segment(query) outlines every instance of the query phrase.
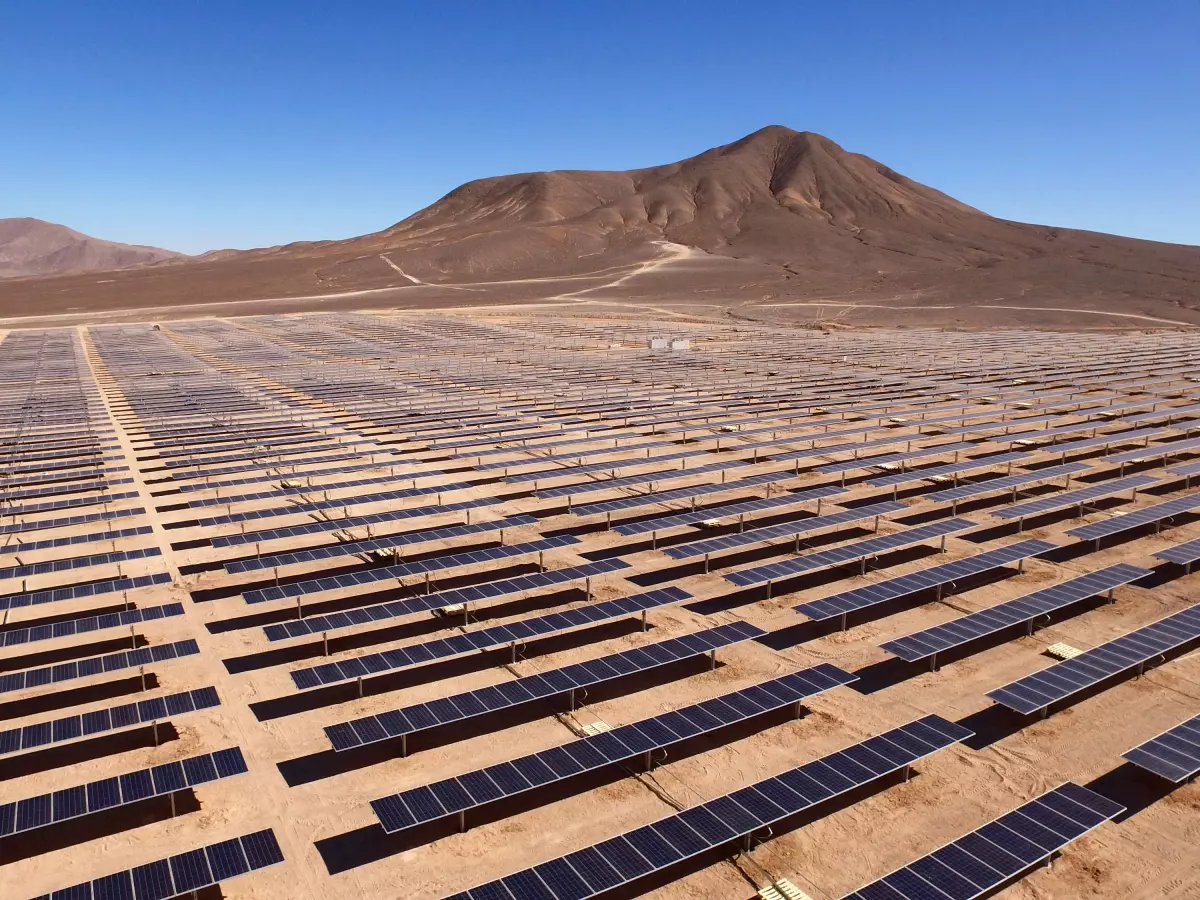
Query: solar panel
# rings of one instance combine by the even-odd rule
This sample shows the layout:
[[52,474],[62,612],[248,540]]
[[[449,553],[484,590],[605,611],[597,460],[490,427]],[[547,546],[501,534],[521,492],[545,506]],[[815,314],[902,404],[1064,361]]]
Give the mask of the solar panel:
[[22,543],[0,546],[0,555],[26,553],[46,549],[51,549],[85,543],[99,542],[122,539],[128,537],[150,534],[153,530],[151,526],[138,526],[130,528],[121,529]]
[[[822,474],[832,474],[864,468],[901,463],[930,456],[942,455],[946,453],[978,448],[977,444],[967,441],[959,441],[915,450],[877,455],[872,457],[857,457],[816,467],[815,471]],[[843,447],[832,448],[841,451],[851,448]]]
[[189,894],[237,876],[283,862],[284,858],[272,830],[267,829],[145,864],[131,869],[42,895],[34,900],[157,900]]
[[72,526],[135,516],[139,516],[145,514],[145,508],[137,508],[116,510],[52,519],[18,523],[6,525],[0,525],[0,534],[24,533],[30,531]]
[[624,560],[614,558],[606,560],[507,579],[349,610],[328,615],[312,616],[287,622],[265,626],[264,631],[269,641],[274,641],[334,630],[451,606],[457,606],[539,588],[564,584],[584,578],[597,576],[630,567]]
[[1154,459],[1174,455],[1178,453],[1195,451],[1200,449],[1200,438],[1191,438],[1183,440],[1149,446],[1108,456],[1106,461],[1121,463]]
[[1146,569],[1120,563],[1060,583],[984,610],[966,615],[945,624],[932,627],[882,644],[881,648],[902,659],[912,662],[935,656],[939,652],[956,647],[1016,625],[1028,623],[1075,603],[1137,580],[1152,573]]
[[963,485],[926,495],[925,499],[939,503],[960,500],[998,491],[1013,489],[1015,495],[1017,488],[1051,480],[1065,475],[1069,484],[1069,475],[1090,469],[1089,464],[1080,462],[1047,467],[1033,471]]
[[932,587],[940,588],[957,580],[1044,553],[1056,548],[1054,544],[1038,540],[1026,540],[969,557],[893,578],[887,581],[798,605],[793,608],[817,622],[837,617]]
[[1066,533],[1081,540],[1096,540],[1151,523],[1158,524],[1174,516],[1190,512],[1200,507],[1200,492],[1110,517],[1106,520],[1087,524],[1070,530]]
[[931,900],[935,898],[951,897],[957,900],[973,900],[1011,882],[1016,875],[1050,858],[1070,843],[1123,812],[1126,808],[1092,791],[1069,781],[984,826],[846,896],[843,900]]
[[774,482],[793,479],[795,475],[790,471],[785,471],[751,476],[733,481],[714,484],[706,484],[663,491],[651,492],[641,495],[572,506],[571,511],[578,516],[588,516],[596,514],[613,512],[724,492],[747,489]]
[[20,516],[38,512],[103,504],[122,500],[139,498],[138,491],[104,494],[37,503],[20,506],[10,506],[4,509],[3,514],[11,516]]
[[386,833],[394,833],[578,775],[732,725],[758,715],[797,704],[804,699],[855,681],[857,677],[828,664],[821,665],[777,678],[703,702],[612,729],[597,736],[583,737],[557,747],[371,801],[371,806]]
[[739,460],[728,460],[685,469],[673,469],[638,475],[627,476],[598,481],[593,481],[536,491],[539,498],[549,498],[572,495],[634,485],[670,480],[742,467],[748,464]]
[[903,530],[892,534],[875,536],[863,540],[842,545],[831,549],[726,574],[725,579],[740,587],[766,583],[850,562],[864,560],[886,552],[918,544],[976,527],[976,523],[965,519],[948,519]]
[[113,479],[85,482],[71,482],[60,484],[43,485],[39,487],[12,491],[0,495],[0,504],[22,499],[46,497],[106,489],[110,486],[133,483],[133,478],[118,478]]
[[0,755],[18,753],[51,745],[170,718],[185,713],[220,706],[220,699],[214,687],[204,687],[160,697],[70,716],[0,732]]
[[163,605],[66,620],[50,624],[19,628],[0,633],[0,647],[11,647],[33,642],[88,633],[99,630],[124,626],[142,622],[183,615],[184,610],[181,602]]
[[1029,458],[1030,454],[1022,451],[1013,451],[980,458],[976,458],[888,475],[870,479],[866,483],[873,487],[893,486],[945,475],[955,475],[965,472],[1005,464],[1011,468],[1012,462],[1020,462]]
[[[227,514],[220,516],[197,519],[194,524],[198,527],[212,527],[281,516],[348,508],[354,506],[441,493],[450,490],[450,485],[431,488],[420,488],[362,494],[349,497],[307,502]],[[496,503],[494,498],[459,503],[392,511],[395,519],[417,517]]]
[[1186,782],[1200,772],[1200,716],[1196,716],[1127,751],[1122,757],[1141,767],[1175,783]]
[[[439,471],[432,471],[389,474],[346,481],[325,483],[314,486],[304,485],[274,488],[263,491],[189,500],[186,505],[190,508],[201,508],[285,497],[298,497],[305,498],[311,494],[362,486],[383,484],[420,477],[439,475]],[[474,482],[459,482],[416,489],[422,494],[459,490],[474,486]]]
[[360,571],[335,576],[243,592],[243,599],[249,604],[300,596],[394,580],[405,576],[515,557],[576,544],[581,540],[573,535],[562,535],[520,544],[506,545]]
[[1000,704],[1021,713],[1045,712],[1052,703],[1065,699],[1108,678],[1136,668],[1140,673],[1149,661],[1200,637],[1200,607],[1192,606],[1143,628],[1133,631],[1074,657],[992,691],[986,694]]
[[17,578],[75,570],[76,569],[140,559],[161,556],[161,550],[157,547],[122,551],[115,551],[106,553],[0,568],[0,579]]
[[695,510],[637,522],[617,525],[612,529],[625,537],[721,518],[778,509],[845,493],[845,489],[834,485],[824,485],[819,487],[783,494],[768,498],[760,498],[732,503],[718,508]]
[[21,800],[0,805],[0,838],[111,809],[153,797],[168,794],[248,771],[240,749],[234,747],[201,755]]
[[1157,558],[1180,565],[1189,566],[1200,558],[1200,539],[1189,541],[1175,545],[1156,552],[1152,554]]
[[[649,456],[602,462],[597,462],[551,469],[545,469],[513,475],[504,476],[504,481],[511,484],[533,482],[560,477],[566,477],[598,471],[612,471],[637,466],[643,466],[709,455],[708,450],[690,450],[658,456]],[[542,462],[545,458],[528,460],[531,463]],[[567,454],[568,458],[577,459],[577,455]]]
[[20,594],[13,594],[0,597],[0,610],[14,609],[54,602],[126,591],[163,584],[171,583],[172,577],[166,573],[157,573],[152,575],[107,580]]
[[1018,519],[1050,511],[1085,505],[1090,501],[1114,495],[1125,490],[1135,491],[1139,488],[1155,483],[1158,479],[1148,475],[1136,475],[1098,483],[1073,491],[1052,495],[994,511],[989,514],[1004,520]]
[[773,825],[826,801],[881,779],[972,735],[970,731],[937,716],[927,716],[832,754],[595,845],[458,894],[446,900],[585,900],[660,870]]
[[666,640],[638,648],[520,678],[515,681],[325,727],[325,731],[336,751],[418,732],[529,702],[559,696],[632,673],[646,671],[680,660],[712,652],[718,648],[762,637],[767,633],[747,623],[738,621],[681,637]]
[[225,563],[226,572],[241,573],[318,560],[399,547],[441,539],[482,534],[516,526],[537,523],[537,518],[527,515],[519,515],[509,518],[439,529],[437,538],[431,537],[429,533],[409,533],[355,541],[349,541],[329,546],[309,548],[286,553],[233,561]]
[[[232,546],[348,529],[408,519],[460,511],[498,504],[503,501],[498,498],[480,498],[476,499],[443,505],[395,510],[375,514],[357,515],[330,520],[323,520],[275,529],[269,529],[215,537],[211,541],[213,547]],[[434,535],[436,529],[424,533]],[[447,526],[454,529],[459,526]]]
[[357,657],[342,662],[295,670],[290,673],[296,687],[301,690],[408,667],[470,652],[513,643],[523,643],[527,639],[688,600],[693,595],[677,587],[669,587],[499,626],[481,629],[450,637]]
[[664,552],[674,559],[686,559],[781,538],[793,538],[825,528],[848,524],[906,509],[906,504],[895,500],[849,509],[826,515],[759,528],[683,545],[666,548]]
[[0,675],[0,694],[28,689],[128,668],[137,667],[178,657],[197,654],[199,649],[194,639],[181,641],[77,660],[46,667],[21,671]]

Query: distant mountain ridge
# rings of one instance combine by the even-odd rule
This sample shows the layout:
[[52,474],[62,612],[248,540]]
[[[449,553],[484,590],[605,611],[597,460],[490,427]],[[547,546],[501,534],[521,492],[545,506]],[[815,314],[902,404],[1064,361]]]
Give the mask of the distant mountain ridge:
[[596,303],[619,301],[737,310],[740,317],[846,318],[842,311],[854,306],[853,321],[900,324],[922,321],[954,324],[978,321],[981,309],[989,322],[1077,325],[1080,314],[1110,316],[1110,322],[1200,323],[1200,248],[995,218],[818,134],[773,125],[679,162],[627,171],[561,170],[489,177],[463,184],[426,208],[379,232],[343,240],[310,241],[253,250],[225,250],[105,274],[12,279],[0,283],[0,310],[145,309],[182,304],[266,302],[321,309],[370,305],[457,306],[543,301]]
[[169,259],[183,258],[183,254],[152,247],[118,243],[95,238],[60,225],[33,218],[0,218],[0,277],[10,277],[57,274],[66,272],[121,268]]

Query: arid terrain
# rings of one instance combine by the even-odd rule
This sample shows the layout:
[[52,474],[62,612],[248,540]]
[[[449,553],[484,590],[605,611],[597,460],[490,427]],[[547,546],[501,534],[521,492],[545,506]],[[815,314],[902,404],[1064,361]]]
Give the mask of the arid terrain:
[[108,270],[156,262],[174,258],[181,258],[182,254],[157,248],[117,243],[90,237],[63,226],[31,218],[0,219],[0,279],[23,276],[41,276],[93,270]]
[[[742,265],[783,288],[806,278],[785,250],[755,240],[756,200],[733,235],[687,223],[688,191],[736,206],[754,191],[723,193],[697,174],[752,154],[797,233],[858,230],[881,266],[904,249],[888,283],[933,283],[934,256],[965,279],[1060,265],[1032,254],[1034,227],[987,221],[1011,257],[981,269],[972,241],[884,227],[898,210],[956,234],[980,214],[811,136],[767,133],[676,166],[615,178],[479,183],[352,251],[381,274],[456,284],[402,288],[429,303],[462,306],[469,266],[450,262],[473,238],[447,224],[484,207],[497,230],[534,184],[564,222],[555,241],[592,229],[655,236],[600,248],[595,277],[555,272],[558,295],[545,306],[504,307],[476,283],[483,309],[356,311],[246,315],[247,307],[93,316],[93,324],[0,331],[0,578],[0,897],[175,897],[198,885],[201,896],[274,900],[604,897],[745,898],[784,880],[814,900],[914,896],[894,887],[855,892],[1068,781],[1115,807],[1094,829],[985,888],[985,897],[1193,900],[1200,897],[1200,794],[1122,756],[1200,713],[1200,657],[1190,632],[1105,677],[1023,714],[988,694],[1060,662],[1051,646],[1087,651],[1194,606],[1200,573],[1162,556],[1200,539],[1200,341],[1187,330],[1095,334],[1082,328],[1168,312],[1166,299],[1125,307],[1113,297],[1172,279],[1128,274],[1171,257],[1181,285],[1193,250],[1094,238],[1131,255],[1128,273],[1102,277],[1078,233],[1039,238],[1074,272],[1094,271],[1104,314],[1065,321],[1047,309],[1025,330],[814,330],[794,307],[727,300]],[[623,843],[638,876],[608,887],[583,850],[669,818],[930,715],[955,736],[914,763],[695,851],[701,832],[662,830],[683,846],[665,866]],[[836,666],[846,682],[792,703],[752,706],[731,724],[653,744],[649,755],[618,752],[540,787],[531,753],[602,745],[604,733],[818,666]],[[1100,589],[944,650],[907,663],[883,644],[1120,565],[1132,566],[1109,603]],[[318,247],[122,272],[129,302],[148,306],[156,277],[162,303],[189,303],[186,273],[239,272],[264,292],[303,287],[298,260]],[[744,637],[708,655],[685,641],[663,659],[629,654],[569,694],[563,668],[733,625]],[[108,730],[78,733],[59,721],[211,687],[219,704],[102,716]],[[860,589],[1022,545],[1008,560],[863,600]],[[149,768],[154,797],[122,780],[122,805],[104,809],[69,789]],[[245,764],[206,781],[167,763],[237,747]],[[74,277],[6,282],[0,292],[60,285],[72,304],[113,306]],[[498,686],[514,697],[540,673],[543,694],[483,713],[463,693]],[[829,165],[889,199],[861,207],[831,187]],[[672,280],[685,269],[725,314],[673,293]],[[844,621],[794,607],[853,595],[859,604]],[[991,314],[969,304],[939,312],[946,324],[992,322]],[[534,300],[545,285],[512,279],[509,302]],[[550,234],[532,200],[515,229]],[[484,795],[473,773],[512,760]],[[968,896],[921,879],[922,898]],[[355,276],[336,274],[328,291],[354,291]],[[189,851],[258,834],[199,857]],[[370,306],[360,293],[326,304]]]
[[196,310],[217,315],[338,309],[488,307],[529,303],[670,309],[671,314],[718,313],[737,321],[906,326],[1063,328],[1200,324],[1200,248],[996,219],[816,134],[773,126],[681,162],[624,172],[562,171],[511,175],[469,182],[390,228],[350,240],[309,242],[255,250],[226,250],[109,272],[0,280],[0,317],[56,316],[55,321],[194,315]]

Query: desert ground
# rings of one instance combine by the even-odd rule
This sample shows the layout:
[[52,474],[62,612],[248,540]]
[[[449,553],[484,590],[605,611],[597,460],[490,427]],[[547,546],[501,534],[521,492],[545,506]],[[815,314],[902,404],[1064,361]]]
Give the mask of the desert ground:
[[[676,303],[655,279],[691,265],[716,288],[729,262],[670,246],[615,273],[507,289],[511,305],[472,305],[466,289],[414,284],[376,298],[273,302],[104,313],[65,309],[0,323],[1,526],[0,897],[179,897],[184,853],[269,829],[280,851],[199,889],[200,896],[236,898],[538,898],[563,896],[534,869],[934,714],[970,733],[911,765],[621,884],[571,896],[752,898],[784,879],[811,899],[918,896],[871,884],[1068,781],[1086,788],[1121,810],[1040,862],[969,894],[925,883],[927,897],[1200,899],[1200,794],[1122,756],[1200,713],[1200,659],[1188,634],[1174,647],[1024,714],[988,694],[1055,664],[1054,645],[1089,651],[1194,605],[1200,574],[1158,555],[1200,538],[1200,346],[1194,313],[1053,304],[1016,329],[1004,310],[930,313],[926,328],[888,329],[896,303],[825,311],[777,296],[713,310],[691,293]],[[833,665],[855,680],[721,728],[610,763],[387,834],[372,802],[419,789],[822,665]],[[479,716],[459,702],[449,724],[412,728],[404,739],[370,732],[361,720],[740,622],[752,638]],[[911,663],[880,645],[1120,564],[1141,567],[1113,596],[1087,595],[1055,611]],[[66,812],[69,789],[237,746],[246,770],[186,787],[167,788],[115,808]],[[1053,547],[819,621],[794,608],[1036,539]],[[220,704],[80,736],[48,722],[210,687]],[[671,587],[687,593],[663,603],[535,633],[516,624]],[[97,668],[82,661],[191,639],[196,652]],[[726,577],[841,549],[830,561],[744,587]],[[441,644],[383,661],[374,655],[501,627],[511,629],[457,654]],[[940,536],[855,549],[855,544],[960,520]],[[93,617],[171,605],[179,612],[123,625]],[[355,720],[352,745],[336,750],[330,727]],[[593,574],[556,581],[541,574],[608,562]],[[611,296],[631,272],[640,295]],[[1005,512],[1041,500],[1042,509],[1014,519]],[[1098,540],[1073,530],[1113,523]]]

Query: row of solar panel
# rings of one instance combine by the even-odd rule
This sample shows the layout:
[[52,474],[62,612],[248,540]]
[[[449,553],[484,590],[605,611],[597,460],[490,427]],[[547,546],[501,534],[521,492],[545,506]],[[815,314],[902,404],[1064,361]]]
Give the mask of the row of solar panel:
[[347,541],[332,545],[304,549],[291,552],[231,561],[224,564],[226,572],[241,573],[312,561],[400,547],[437,540],[487,533],[523,525],[534,524],[538,519],[529,515],[517,515],[508,518],[454,526],[429,532],[404,533],[363,540]]
[[179,602],[164,605],[65,620],[49,624],[14,629],[0,633],[0,647],[11,647],[33,642],[88,633],[95,631],[183,615],[183,606]]
[[720,729],[764,713],[784,708],[827,690],[856,681],[857,677],[826,663],[810,668],[599,734],[578,739],[566,744],[372,801],[372,807],[386,832],[393,833],[511,796]]
[[896,501],[888,501],[844,510],[821,516],[817,516],[793,522],[787,522],[687,544],[666,548],[664,552],[674,559],[681,560],[783,538],[798,537],[825,528],[854,523],[907,509],[906,503]]
[[0,732],[0,755],[12,754],[162,720],[189,712],[220,706],[220,699],[214,687],[205,687],[168,695],[33,724]]
[[843,900],[926,900],[948,898],[971,900],[998,888],[1020,873],[1050,858],[1070,843],[1123,812],[1125,808],[1093,791],[1070,782],[1066,782],[978,829],[846,896]]
[[677,587],[670,587],[498,626],[476,630],[463,634],[358,657],[338,663],[329,663],[310,668],[294,670],[290,674],[297,689],[306,689],[408,667],[469,652],[519,642],[560,631],[691,599],[691,594]]
[[1096,540],[1148,524],[1161,522],[1174,516],[1192,512],[1200,508],[1200,493],[1195,493],[1138,509],[1100,521],[1084,525],[1070,530],[1066,533],[1081,540]]
[[724,471],[745,466],[744,462],[737,460],[729,460],[688,468],[662,470],[651,473],[613,478],[600,481],[592,481],[537,491],[538,498],[550,498],[564,496],[573,496],[578,494],[667,480],[671,480],[719,471]]
[[83,598],[171,583],[172,579],[168,573],[157,573],[152,575],[120,578],[28,593],[8,595],[0,598],[0,611],[67,600]]
[[662,491],[654,491],[640,495],[577,505],[573,505],[572,512],[581,517],[605,513],[609,513],[703,496],[711,494],[754,488],[770,483],[791,479],[796,476],[790,471],[765,473],[727,482],[705,484]]
[[113,510],[54,519],[0,525],[0,534],[10,534],[87,524],[100,521],[107,521],[141,515],[145,513],[145,508],[138,507],[127,509]]
[[1099,683],[1108,678],[1144,665],[1164,654],[1200,638],[1200,606],[1192,606],[1050,667],[989,692],[988,696],[997,702],[1018,712],[1027,714],[1047,709],[1050,704],[1070,697]]
[[1012,563],[1043,554],[1057,548],[1055,544],[1038,540],[1026,540],[1014,544],[994,549],[969,557],[893,578],[886,581],[796,605],[795,609],[815,621],[823,621],[902,597],[927,588],[938,587]]
[[199,527],[211,527],[216,525],[233,524],[267,518],[343,508],[437,494],[472,486],[471,482],[464,482],[460,485],[451,485],[378,492],[341,498],[334,498],[227,514],[227,515],[199,519],[194,523]]
[[275,641],[330,631],[452,606],[457,606],[540,588],[559,585],[628,568],[630,563],[615,558],[606,560],[491,582],[320,616],[311,616],[287,622],[265,626],[264,632],[268,640]]
[[[441,475],[436,469],[425,472],[389,474],[318,485],[314,487],[303,485],[292,487],[281,487],[269,490],[240,494],[188,500],[186,505],[191,508],[200,508],[284,497],[312,494],[363,486],[385,484],[397,481],[414,479],[420,477]],[[473,482],[459,482],[449,484],[434,486],[442,491],[447,492],[473,486]],[[420,488],[423,492],[428,493],[430,488]]]
[[824,485],[819,487],[778,495],[774,497],[740,501],[714,508],[694,510],[616,526],[613,530],[625,537],[703,522],[713,519],[721,519],[753,513],[779,509],[846,493],[844,488],[832,485]]
[[763,637],[767,633],[754,626],[739,621],[692,634],[519,678],[514,681],[423,703],[326,727],[325,731],[336,751],[414,733],[533,701],[562,695],[571,691],[711,652],[718,648]]
[[136,527],[99,532],[21,543],[0,546],[0,555],[28,553],[46,549],[52,549],[80,544],[119,540],[127,537],[140,536],[153,532],[152,526],[138,526]]
[[1177,725],[1123,754],[1124,758],[1175,783],[1187,781],[1200,772],[1200,716],[1196,716]]
[[247,767],[240,749],[234,747],[152,767],[0,805],[0,837],[4,837],[197,786],[201,784],[247,772]]
[[114,551],[106,553],[0,568],[0,579],[19,578],[35,575],[48,574],[95,566],[161,556],[161,550],[155,547],[122,551]]
[[1015,599],[882,644],[883,649],[904,660],[914,662],[1017,625],[1027,623],[1061,610],[1075,603],[1132,582],[1150,574],[1149,570],[1123,563],[1119,563],[1051,586]]
[[1135,475],[1124,478],[1101,482],[1073,491],[1055,494],[993,511],[989,514],[1004,520],[1019,519],[1043,513],[1087,504],[1092,501],[1108,497],[1126,490],[1134,491],[1154,483],[1159,479],[1148,475]]
[[936,752],[969,737],[973,732],[937,716],[927,716],[832,754],[595,845],[458,894],[449,900],[585,900],[767,827],[899,771]]
[[956,518],[913,527],[892,534],[875,536],[829,549],[726,574],[725,579],[741,588],[795,576],[843,564],[872,558],[881,554],[961,532],[976,527],[976,523],[966,519]]
[[32,513],[102,504],[135,498],[139,496],[138,491],[109,493],[86,497],[76,497],[68,499],[9,507],[3,510],[4,515],[13,516],[27,515]]
[[87,482],[70,482],[62,484],[43,485],[39,487],[13,491],[0,495],[0,503],[10,503],[16,500],[56,496],[66,494],[84,493],[90,491],[103,490],[113,486],[133,483],[133,478],[113,478]]
[[247,591],[243,593],[244,602],[251,604],[318,593],[394,580],[405,576],[488,562],[556,549],[578,543],[580,539],[572,535],[562,535],[519,544],[505,545],[354,572],[346,574]]
[[0,675],[0,693],[7,693],[129,668],[180,657],[197,654],[199,650],[196,640],[189,639],[181,641],[77,660],[40,668],[21,671]]
[[[386,467],[392,464],[386,461],[363,463],[353,465],[307,470],[290,474],[275,472],[242,478],[195,484],[179,485],[178,490],[184,493],[250,484],[284,480],[307,479],[312,477],[344,474]],[[324,486],[318,485],[313,489],[320,489]]]
[[166,900],[196,892],[243,874],[283,862],[284,858],[272,830],[267,829],[159,860],[38,897],[33,900]]

